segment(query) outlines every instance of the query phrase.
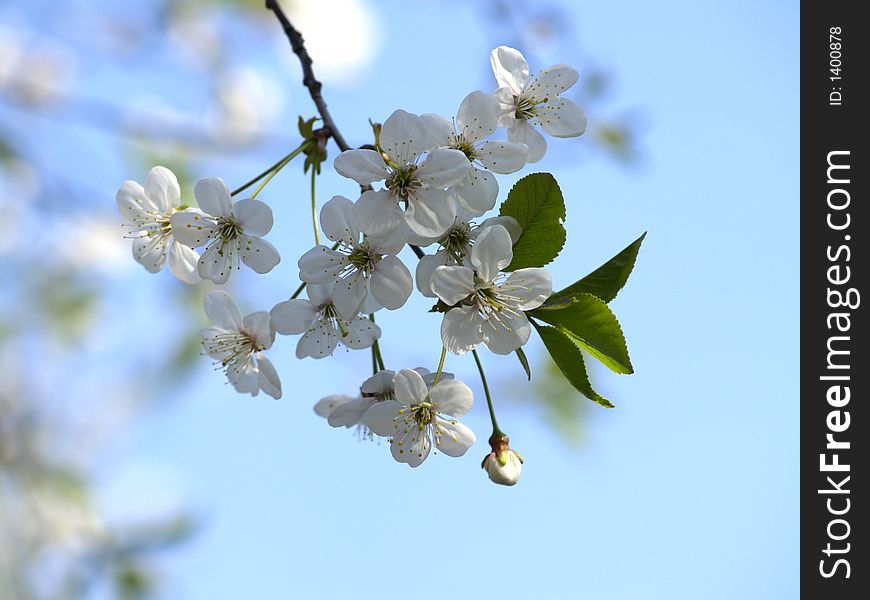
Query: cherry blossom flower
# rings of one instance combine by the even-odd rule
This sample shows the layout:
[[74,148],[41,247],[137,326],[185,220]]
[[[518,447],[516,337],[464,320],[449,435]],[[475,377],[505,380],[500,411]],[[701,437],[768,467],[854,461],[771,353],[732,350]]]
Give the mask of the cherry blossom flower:
[[433,445],[444,454],[455,457],[462,456],[475,441],[475,436],[472,430],[455,419],[467,413],[473,402],[473,395],[469,387],[458,380],[440,380],[429,389],[420,373],[410,369],[401,369],[394,378],[394,389],[395,399],[376,403],[366,412],[363,419],[365,424],[377,435],[390,438],[392,456],[399,462],[416,468],[427,458]]
[[227,293],[221,290],[216,290],[205,294],[205,312],[214,325],[200,330],[205,350],[225,371],[228,378],[238,392],[257,396],[260,390],[277,399],[281,397],[281,383],[275,367],[262,353],[274,344],[275,333],[271,326],[270,315],[267,311],[254,312],[242,318],[240,311]]
[[472,167],[465,178],[451,188],[462,207],[478,216],[494,207],[499,189],[496,179],[490,171],[502,174],[512,173],[521,169],[526,163],[529,148],[524,144],[498,140],[483,141],[496,130],[501,107],[498,99],[492,95],[475,90],[462,101],[456,117],[452,122],[438,115],[428,114],[421,115],[432,131],[439,146],[459,150],[466,156]]
[[521,456],[512,449],[508,449],[501,452],[494,451],[485,457],[481,466],[487,473],[492,482],[502,485],[511,486],[516,484],[520,477],[523,460]]
[[334,166],[337,172],[364,185],[384,180],[386,189],[375,191],[365,191],[354,206],[353,217],[356,226],[370,236],[384,236],[396,230],[403,221],[418,235],[439,236],[450,226],[456,214],[456,200],[446,189],[464,180],[472,167],[462,151],[445,148],[436,148],[437,144],[430,129],[422,117],[397,109],[382,125],[379,138],[381,152],[367,149],[347,150],[335,159]]
[[351,219],[353,204],[350,200],[341,196],[336,196],[322,206],[320,222],[325,235],[331,240],[340,243],[336,250],[322,245],[312,248],[299,259],[300,279],[309,284],[334,283],[333,300],[338,313],[347,321],[364,308],[366,313],[374,312],[383,306],[392,311],[404,305],[412,291],[413,285],[411,275],[407,268],[396,255],[404,245],[404,241],[398,236],[375,238],[363,236]]
[[201,211],[188,211],[174,214],[171,220],[172,232],[179,241],[191,247],[208,246],[198,261],[198,271],[201,277],[219,284],[225,283],[233,269],[238,269],[241,261],[258,273],[268,273],[281,261],[278,252],[271,244],[260,238],[272,229],[273,219],[271,208],[261,201],[248,198],[234,203],[230,193],[223,181],[218,178],[206,178],[195,183],[194,193]]
[[447,350],[455,354],[463,354],[475,348],[482,342],[495,354],[509,354],[527,342],[531,332],[531,327],[524,312],[539,307],[552,293],[552,282],[549,272],[542,268],[530,268],[518,269],[505,278],[499,271],[510,264],[512,257],[511,236],[502,225],[494,225],[484,229],[469,253],[471,268],[467,266],[439,266],[432,272],[431,283],[432,291],[445,303],[453,307],[445,314],[441,327],[442,341]]
[[165,167],[155,166],[148,173],[144,186],[134,181],[125,181],[117,192],[116,199],[119,210],[128,221],[131,229],[129,235],[133,240],[133,255],[136,261],[143,265],[148,271],[153,273],[162,269],[168,259],[170,271],[179,279],[189,284],[195,284],[200,280],[196,266],[200,256],[195,251],[180,242],[174,237],[170,222],[172,215],[182,210],[180,188],[174,173]]
[[309,300],[293,299],[277,304],[271,311],[272,324],[277,332],[286,335],[303,334],[297,343],[296,357],[300,359],[306,357],[321,358],[331,355],[339,342],[349,348],[356,349],[369,348],[381,334],[380,328],[370,320],[357,314],[348,319],[342,317],[335,306],[332,295],[333,285],[308,285],[306,289]]
[[530,78],[528,63],[518,50],[505,46],[500,46],[492,51],[491,60],[493,71],[500,88],[494,93],[501,103],[502,112],[499,118],[499,126],[508,128],[508,138],[511,142],[524,143],[528,146],[528,162],[538,162],[546,152],[546,140],[532,125],[539,124],[546,133],[559,138],[576,137],[585,132],[587,118],[583,109],[571,100],[560,97],[561,93],[575,84],[579,76],[576,70],[569,66],[560,64],[547,68]]

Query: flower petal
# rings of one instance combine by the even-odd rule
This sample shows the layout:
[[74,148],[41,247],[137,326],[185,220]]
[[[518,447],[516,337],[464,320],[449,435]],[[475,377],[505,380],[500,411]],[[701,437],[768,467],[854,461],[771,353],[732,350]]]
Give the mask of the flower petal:
[[475,239],[487,227],[495,225],[501,225],[509,232],[513,244],[515,244],[522,235],[522,228],[516,219],[510,216],[499,216],[486,219],[472,232],[472,235]]
[[247,360],[243,363],[230,366],[227,370],[227,376],[229,380],[233,385],[237,392],[242,393],[248,393],[255,397],[259,392],[259,370],[252,360]]
[[327,417],[337,408],[342,405],[357,399],[357,397],[345,395],[330,395],[318,401],[313,408],[315,413],[319,416],[323,417]]
[[314,308],[319,309],[324,305],[332,302],[332,295],[334,287],[334,283],[331,282],[327,284],[308,284],[306,287],[306,292],[310,301]]
[[553,100],[560,94],[575,84],[579,78],[579,74],[576,69],[564,64],[559,64],[544,69],[533,77],[526,89],[526,95],[541,100],[547,99],[548,102]]
[[438,148],[431,151],[414,174],[427,187],[440,189],[449,187],[458,183],[464,179],[471,168],[471,164],[465,154],[458,150],[447,148]]
[[423,463],[428,456],[431,450],[431,441],[429,437],[428,432],[419,430],[414,423],[410,425],[405,425],[398,434],[394,436],[391,442],[391,454],[396,461],[407,464],[413,469]]
[[517,119],[514,124],[508,131],[508,140],[511,142],[525,144],[528,148],[527,163],[533,163],[538,162],[544,156],[547,146],[546,140],[526,119]]
[[523,311],[528,311],[538,307],[552,294],[552,279],[548,270],[544,268],[523,268],[513,272],[502,285],[498,287],[496,292],[500,297],[509,296],[511,305]]
[[328,416],[327,420],[330,426],[335,427],[351,427],[360,423],[361,419],[370,407],[377,402],[377,399],[369,397],[360,397],[335,408]]
[[411,294],[413,287],[413,282],[410,272],[400,259],[394,256],[386,256],[376,263],[371,278],[371,292],[379,303],[389,310],[395,310],[403,306]]
[[345,333],[342,334],[340,342],[350,349],[363,349],[371,347],[377,339],[381,338],[381,328],[369,319],[362,317],[357,317],[348,322],[344,323]]
[[273,364],[266,358],[262,356],[258,358],[258,384],[263,392],[279,400],[282,396],[281,383],[280,378]]
[[148,172],[144,186],[145,193],[161,213],[167,213],[180,205],[180,188],[175,174],[167,168],[162,166],[155,166]]
[[487,94],[481,91],[474,91],[467,95],[460,105],[456,119],[456,125],[465,140],[472,143],[488,136],[495,131],[500,111],[500,104],[498,99],[491,94]]
[[443,344],[450,353],[461,355],[478,347],[484,338],[482,327],[484,322],[474,307],[460,307],[449,310],[443,318],[440,330]]
[[344,196],[336,195],[324,204],[320,213],[320,225],[325,235],[332,241],[342,241],[349,245],[359,242],[359,231],[356,226],[352,224],[351,216],[354,206],[353,202]]
[[576,137],[586,132],[587,118],[584,110],[577,104],[570,99],[556,97],[539,108],[537,115],[542,128],[546,132],[554,137],[565,138]]
[[338,155],[334,162],[334,168],[338,173],[359,183],[365,185],[385,179],[388,174],[387,168],[382,157],[378,152],[368,149],[354,149],[345,151]]
[[200,257],[198,264],[198,273],[203,279],[207,279],[217,284],[222,284],[227,281],[233,269],[232,248],[228,246],[222,250],[220,242],[214,242],[209,245],[204,253]]
[[214,220],[198,209],[190,209],[173,213],[170,219],[173,237],[180,243],[193,248],[205,245],[211,239],[217,235],[217,227]]
[[477,236],[476,241],[471,250],[470,259],[479,277],[486,281],[491,281],[498,275],[501,270],[509,265],[512,259],[512,244],[511,237],[507,230],[501,225],[493,225],[486,228]]
[[430,283],[432,293],[450,306],[454,305],[475,292],[474,279],[474,271],[470,268],[463,266],[438,266],[432,271]]
[[353,275],[338,281],[333,291],[333,300],[335,308],[344,320],[350,320],[356,317],[360,309],[368,294],[368,281],[362,272],[358,271]]
[[192,285],[199,283],[201,279],[198,273],[197,265],[200,257],[196,251],[189,247],[175,240],[170,244],[169,255],[169,267],[171,271],[179,280]]
[[216,217],[227,216],[231,213],[232,207],[232,198],[224,182],[219,178],[208,178],[197,181],[194,187],[194,194],[197,200],[198,206],[206,213]]
[[251,235],[243,235],[240,239],[240,252],[242,261],[256,272],[262,274],[269,272],[280,262],[280,256],[274,246],[269,242],[259,237]]
[[449,256],[447,252],[442,249],[433,254],[428,254],[422,257],[418,262],[416,269],[415,277],[417,289],[426,297],[431,298],[438,297],[432,290],[432,275],[434,270],[440,266],[445,266],[448,264]]
[[430,113],[421,115],[421,117],[429,129],[434,142],[439,146],[448,146],[455,132],[454,126],[451,121],[439,115]]
[[445,191],[420,189],[408,197],[408,205],[403,215],[406,223],[414,233],[424,236],[440,236],[453,224],[456,214],[456,200]]
[[407,164],[413,163],[419,155],[431,149],[436,143],[431,132],[423,119],[419,116],[400,109],[393,112],[382,125],[379,141],[382,149],[401,166]]
[[257,236],[264,236],[270,231],[274,223],[273,213],[271,207],[262,201],[248,198],[240,200],[232,206],[232,212],[235,217],[237,222],[242,228],[246,234]]
[[272,324],[278,333],[286,335],[300,334],[305,332],[310,329],[317,315],[317,310],[308,300],[292,299],[287,301],[281,302],[274,306],[270,312]]
[[169,245],[171,238],[167,236],[141,236],[133,239],[132,251],[135,260],[144,266],[146,270],[152,273],[160,271],[163,267],[166,261]]
[[337,346],[339,335],[337,331],[330,323],[326,323],[319,319],[298,341],[296,351],[296,357],[301,359],[308,356],[318,359],[331,355]]
[[490,351],[496,354],[505,355],[512,353],[526,343],[530,337],[531,327],[524,313],[520,312],[516,317],[510,318],[503,313],[500,317],[500,322],[495,322],[492,318],[481,328],[485,338],[484,341]]
[[527,84],[529,77],[529,68],[527,62],[519,51],[507,46],[501,46],[491,51],[491,65],[499,87],[508,87],[514,95],[519,95]]
[[464,455],[467,451],[476,441],[476,436],[470,428],[463,424],[455,420],[449,421],[437,418],[436,422],[440,432],[435,438],[436,442],[436,448],[445,454],[452,457],[458,457]]
[[475,216],[481,215],[494,207],[498,195],[499,187],[496,178],[487,171],[473,168],[467,178],[453,188],[460,206]]
[[505,174],[516,172],[525,166],[528,155],[528,147],[524,144],[493,140],[482,144],[476,151],[476,157],[487,169],[496,173]]
[[360,392],[364,394],[384,396],[388,393],[392,395],[393,389],[393,381],[395,376],[395,372],[389,369],[385,369],[366,379],[360,387]]
[[393,381],[396,400],[400,403],[407,406],[411,406],[419,404],[427,399],[428,393],[428,389],[420,374],[414,370],[405,368],[399,371],[395,376]]
[[509,87],[501,87],[495,91],[493,95],[499,103],[498,127],[509,128],[513,126],[517,121],[516,112],[516,98]]
[[437,405],[437,412],[454,417],[460,417],[466,414],[470,409],[473,403],[473,394],[470,388],[463,382],[456,380],[441,380],[429,391],[431,401]]
[[154,220],[154,215],[149,213],[157,212],[157,208],[146,195],[143,186],[134,181],[128,180],[123,183],[116,194],[116,202],[119,210],[126,219],[131,223],[140,225]]
[[397,419],[400,419],[399,412],[402,408],[401,404],[392,400],[375,403],[367,410],[362,419],[366,426],[375,434],[384,437],[392,436],[396,431]]
[[335,281],[340,273],[348,262],[345,255],[325,246],[319,245],[309,250],[299,258],[298,265],[300,272],[299,276],[302,281],[311,284],[327,284]]
[[242,317],[239,309],[228,294],[220,289],[206,293],[204,297],[204,306],[206,314],[209,318],[216,326],[229,331],[239,331],[242,327]]
[[403,214],[394,195],[385,189],[378,191],[365,191],[354,205],[351,216],[351,222],[360,230],[371,236],[380,237],[390,234],[400,225],[403,219]]

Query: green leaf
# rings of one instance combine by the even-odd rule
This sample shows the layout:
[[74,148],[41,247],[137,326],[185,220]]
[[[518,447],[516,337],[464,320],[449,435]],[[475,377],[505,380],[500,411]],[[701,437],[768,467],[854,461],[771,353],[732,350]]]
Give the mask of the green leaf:
[[544,305],[553,304],[580,293],[590,293],[608,302],[614,299],[625,284],[634,266],[641,245],[646,235],[645,231],[640,237],[600,267],[588,275],[564,289],[553,294]]
[[521,347],[515,351],[518,358],[520,362],[523,367],[529,381],[531,381],[531,372],[528,360],[524,352]]
[[542,267],[549,263],[559,254],[566,240],[566,231],[562,224],[566,217],[566,211],[563,196],[554,177],[548,173],[534,173],[519,180],[510,191],[505,201],[500,208],[500,215],[512,217],[518,221],[522,229],[522,234],[513,247],[513,260],[504,271],[511,271],[528,267]]
[[632,374],[633,370],[621,327],[615,316],[604,301],[590,293],[581,293],[575,297],[573,302],[557,310],[533,310],[530,314],[552,325],[570,337],[583,348],[613,371],[623,374]]
[[555,327],[544,326],[533,322],[544,344],[553,360],[567,380],[580,392],[588,398],[607,408],[613,408],[614,404],[599,394],[591,387],[586,370],[584,358],[580,349],[569,336]]

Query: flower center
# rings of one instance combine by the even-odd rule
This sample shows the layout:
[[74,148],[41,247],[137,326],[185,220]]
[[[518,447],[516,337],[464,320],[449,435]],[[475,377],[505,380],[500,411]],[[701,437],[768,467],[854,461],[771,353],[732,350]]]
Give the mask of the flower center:
[[436,412],[432,403],[425,401],[417,405],[410,407],[410,418],[416,423],[419,430],[422,430],[433,422]]
[[218,229],[217,231],[217,235],[221,240],[223,245],[224,245],[236,239],[242,234],[243,230],[241,226],[236,221],[234,215],[228,215],[217,219],[216,224]]
[[454,225],[449,228],[446,233],[438,242],[450,253],[461,257],[465,254],[469,244],[471,227],[468,223],[462,222]]
[[359,270],[365,273],[369,273],[373,270],[376,263],[379,259],[379,255],[372,253],[367,245],[354,248],[348,255],[348,260],[350,264],[355,270]]
[[463,152],[470,162],[477,159],[476,151],[473,145],[470,141],[466,140],[463,134],[455,134],[453,143],[448,147]]
[[240,375],[254,353],[264,350],[263,346],[259,345],[251,335],[244,331],[232,331],[215,335],[204,343],[207,351],[210,355],[223,357],[216,362],[229,376],[230,372]]
[[537,116],[536,107],[547,102],[547,98],[538,101],[534,96],[525,96],[521,95],[514,97],[515,107],[515,117],[518,119],[528,120]]
[[415,174],[417,168],[414,164],[394,168],[392,175],[386,181],[386,186],[394,194],[403,200],[407,200],[408,196],[412,193],[414,189],[422,187],[422,184]]

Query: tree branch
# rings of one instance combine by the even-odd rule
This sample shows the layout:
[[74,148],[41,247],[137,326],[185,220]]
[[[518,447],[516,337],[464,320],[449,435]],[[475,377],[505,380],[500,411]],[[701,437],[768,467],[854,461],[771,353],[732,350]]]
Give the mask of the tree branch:
[[334,122],[323,97],[321,93],[322,83],[317,80],[313,71],[313,61],[307,51],[301,33],[293,27],[277,0],[265,0],[266,8],[274,13],[279,21],[290,43],[293,51],[298,56],[303,72],[303,85],[308,88],[311,97],[316,106],[325,127],[342,152],[350,148]]

